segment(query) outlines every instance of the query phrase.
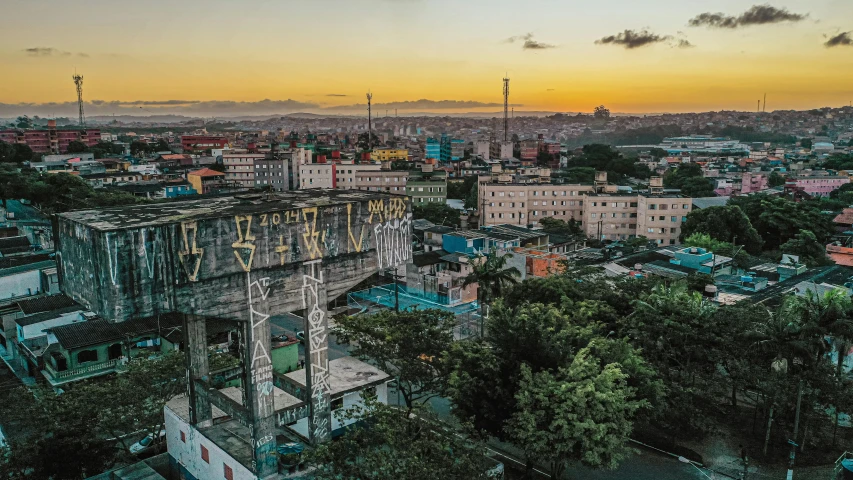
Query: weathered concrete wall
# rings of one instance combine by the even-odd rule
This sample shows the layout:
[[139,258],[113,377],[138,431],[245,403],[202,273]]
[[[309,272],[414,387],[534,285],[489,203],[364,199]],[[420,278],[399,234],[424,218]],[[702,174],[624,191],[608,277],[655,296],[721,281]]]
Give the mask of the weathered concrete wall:
[[380,194],[353,193],[329,197],[315,191],[308,201],[232,202],[222,207],[199,205],[197,200],[159,205],[63,214],[58,220],[59,248],[63,292],[113,322],[174,311],[244,320],[248,276],[268,278],[275,291],[269,309],[275,313],[302,309],[302,273],[299,266],[303,261],[322,260],[323,270],[332,281],[327,285],[329,300],[333,299],[376,270],[403,264],[411,258],[410,233],[410,206],[407,198]]

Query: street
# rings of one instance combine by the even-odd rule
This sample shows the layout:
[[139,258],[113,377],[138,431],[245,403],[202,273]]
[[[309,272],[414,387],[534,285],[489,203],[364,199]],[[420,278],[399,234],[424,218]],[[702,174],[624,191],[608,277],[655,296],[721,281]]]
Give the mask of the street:
[[9,220],[17,221],[38,220],[44,221],[48,220],[44,215],[32,206],[22,204],[19,200],[7,200],[6,212],[14,214],[14,218],[7,219]]

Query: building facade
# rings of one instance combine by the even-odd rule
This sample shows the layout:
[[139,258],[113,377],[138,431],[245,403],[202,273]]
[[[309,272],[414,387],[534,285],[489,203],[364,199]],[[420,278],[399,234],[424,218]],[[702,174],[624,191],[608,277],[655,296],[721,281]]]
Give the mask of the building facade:
[[409,157],[409,152],[405,149],[377,148],[372,151],[371,155],[371,159],[375,161],[407,161]]
[[265,159],[265,154],[257,154],[242,153],[238,154],[229,154],[223,155],[223,163],[225,167],[225,178],[227,182],[235,184],[245,188],[253,188],[256,186],[255,171],[255,161]]
[[227,138],[222,136],[200,135],[186,135],[181,137],[181,146],[185,152],[203,151],[209,149],[222,149],[227,147],[229,143]]

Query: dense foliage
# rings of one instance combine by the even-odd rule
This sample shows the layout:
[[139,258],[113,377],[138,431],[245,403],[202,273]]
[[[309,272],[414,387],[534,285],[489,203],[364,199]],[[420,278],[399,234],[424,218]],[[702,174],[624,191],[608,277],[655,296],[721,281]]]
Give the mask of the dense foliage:
[[46,213],[58,213],[76,209],[94,208],[141,203],[145,201],[126,193],[103,189],[99,190],[94,189],[82,178],[64,173],[48,174],[39,174],[33,170],[26,169],[22,170],[0,165],[0,199],[5,207],[6,199],[28,199]]

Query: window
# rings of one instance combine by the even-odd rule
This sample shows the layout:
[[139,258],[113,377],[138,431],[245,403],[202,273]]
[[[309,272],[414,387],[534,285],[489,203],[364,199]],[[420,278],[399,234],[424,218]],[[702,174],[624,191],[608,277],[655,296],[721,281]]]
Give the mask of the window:
[[342,397],[335,399],[332,400],[331,405],[331,410],[334,411],[343,408],[344,404],[344,400],[343,395]]
[[686,222],[687,221],[687,217],[686,216],[682,216],[681,219],[682,222]]
[[676,222],[677,221],[677,217],[676,216],[672,216],[671,219],[672,222]]
[[673,204],[671,205],[672,209],[676,209],[678,208],[678,204]]
[[209,452],[207,448],[205,446],[201,445],[201,456],[202,460],[209,464]]
[[233,480],[233,471],[231,467],[226,464],[223,464],[224,473],[223,471],[223,473],[226,480]]
[[665,216],[660,216],[657,218],[661,221],[664,221],[665,220]]
[[597,218],[597,214],[596,213],[592,213],[591,216],[591,218]]
[[180,438],[183,443],[186,443],[186,434],[184,431],[180,431]]
[[655,210],[657,209],[657,205],[655,204],[649,204],[648,207],[649,210]]
[[96,350],[84,350],[77,353],[77,358],[78,364],[87,362],[98,361],[98,354]]
[[597,206],[597,202],[592,202],[592,206],[595,207]]
[[682,207],[682,209],[688,209],[688,205],[687,204],[683,204]]

